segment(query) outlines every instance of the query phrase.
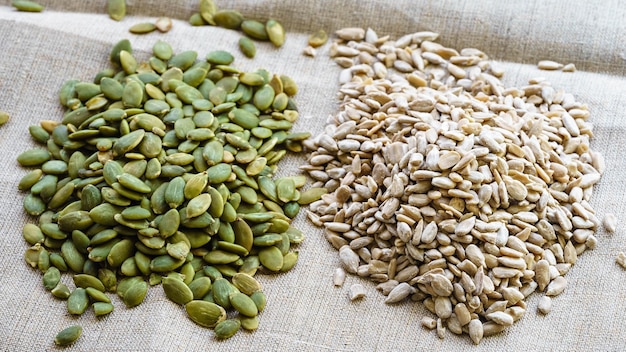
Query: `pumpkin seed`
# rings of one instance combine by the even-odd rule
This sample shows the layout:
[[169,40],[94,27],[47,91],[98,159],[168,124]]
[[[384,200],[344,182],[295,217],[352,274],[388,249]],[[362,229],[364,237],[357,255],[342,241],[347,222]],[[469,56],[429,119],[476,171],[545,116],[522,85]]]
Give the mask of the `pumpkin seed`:
[[217,26],[229,29],[239,29],[244,19],[241,13],[235,10],[217,10],[213,15],[213,20]]
[[126,13],[126,0],[108,0],[107,6],[109,17],[114,20],[119,21],[120,21],[125,17]]
[[194,297],[193,293],[189,287],[182,281],[178,279],[170,277],[164,277],[161,282],[166,296],[172,301],[179,304],[184,305],[192,301]]
[[285,31],[282,25],[277,20],[271,19],[266,22],[266,29],[269,39],[276,47],[280,47],[284,44],[285,40]]
[[199,14],[203,20],[207,23],[212,25],[216,25],[216,24],[213,18],[215,14],[217,11],[217,7],[213,0],[200,0],[199,7],[200,14],[199,12]]
[[226,312],[223,307],[215,303],[202,300],[193,300],[185,304],[185,309],[190,319],[200,326],[211,328],[215,327],[219,323],[226,319]]
[[256,54],[256,47],[253,41],[246,37],[241,37],[238,42],[239,47],[241,51],[246,57],[250,58],[254,58]]
[[218,339],[227,339],[235,335],[239,329],[241,325],[240,321],[236,319],[227,319],[217,324],[214,329],[215,335]]
[[12,6],[16,8],[18,11],[31,12],[40,12],[44,10],[44,6],[38,3],[33,1],[23,0],[16,0],[12,1]]
[[94,312],[95,316],[102,316],[108,314],[112,312],[114,308],[113,304],[106,302],[94,302],[92,305]]
[[67,300],[67,309],[70,314],[79,315],[83,314],[88,307],[89,303],[89,299],[87,294],[84,288],[78,287],[70,294]]
[[69,345],[73,343],[79,339],[82,333],[82,327],[79,325],[74,325],[64,329],[57,333],[54,340],[55,344],[61,346],[65,346]]
[[129,28],[129,32],[136,34],[146,34],[152,32],[157,29],[156,25],[154,23],[150,22],[143,22],[141,23],[137,23],[133,25]]
[[246,20],[241,23],[241,28],[244,33],[253,39],[265,41],[270,40],[264,23],[254,20]]

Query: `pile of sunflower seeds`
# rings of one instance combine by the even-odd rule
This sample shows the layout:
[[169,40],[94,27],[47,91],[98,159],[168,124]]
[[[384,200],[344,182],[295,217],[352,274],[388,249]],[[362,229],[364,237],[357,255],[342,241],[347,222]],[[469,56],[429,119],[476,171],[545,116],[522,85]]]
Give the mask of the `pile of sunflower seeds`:
[[[134,57],[129,40],[122,40],[113,47],[110,57],[113,68],[100,71],[92,82],[69,80],[64,83],[59,94],[60,102],[67,110],[61,121],[45,120],[28,128],[32,138],[39,146],[21,153],[16,160],[24,167],[33,168],[19,182],[19,190],[26,192],[23,200],[24,210],[39,221],[24,225],[23,237],[31,246],[25,253],[26,262],[43,273],[43,285],[55,297],[66,300],[69,314],[81,315],[91,306],[96,316],[109,314],[114,309],[108,293],[117,293],[128,308],[143,302],[149,286],[161,283],[166,297],[185,308],[190,319],[201,326],[214,328],[217,339],[229,338],[241,328],[255,330],[266,300],[260,284],[253,276],[258,272],[272,273],[285,272],[296,266],[298,251],[291,248],[305,239],[303,233],[290,225],[302,205],[317,200],[326,190],[312,188],[302,193],[298,190],[307,182],[304,175],[273,178],[278,163],[287,152],[301,152],[301,142],[311,134],[289,132],[299,115],[293,98],[298,88],[290,77],[259,69],[253,72],[243,72],[231,65],[234,57],[226,51],[212,51],[199,61],[196,51],[174,52],[167,42],[157,41],[148,62],[140,62]],[[61,334],[60,343],[70,343],[80,336],[79,328]],[[73,283],[65,282],[63,272],[71,273]],[[234,313],[227,319],[228,310]]]
[[[418,32],[393,40],[370,29],[346,28],[336,32],[337,40],[331,44],[330,53],[340,67],[339,112],[330,117],[324,132],[304,142],[310,152],[307,165],[302,166],[315,181],[314,187],[325,187],[330,192],[311,204],[307,218],[324,229],[326,239],[337,249],[344,271],[375,281],[389,304],[410,300],[421,301],[437,318],[425,318],[422,324],[443,338],[448,330],[455,334],[468,334],[477,345],[483,337],[499,333],[522,317],[527,309],[526,298],[535,291],[553,297],[563,292],[568,284],[564,276],[576,262],[579,255],[597,245],[594,232],[600,223],[589,201],[605,167],[602,156],[589,148],[592,131],[587,106],[543,79],[534,79],[522,87],[505,87],[499,79],[504,72],[480,50],[466,47],[460,51],[437,44],[438,33]],[[334,284],[344,282],[340,270]],[[539,310],[550,311],[546,300]]]

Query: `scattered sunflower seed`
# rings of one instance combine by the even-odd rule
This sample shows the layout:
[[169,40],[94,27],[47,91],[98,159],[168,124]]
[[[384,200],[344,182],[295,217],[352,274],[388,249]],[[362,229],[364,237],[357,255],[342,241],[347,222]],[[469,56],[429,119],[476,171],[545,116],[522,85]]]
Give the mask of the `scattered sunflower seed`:
[[614,233],[616,230],[617,224],[617,220],[614,214],[610,213],[606,214],[603,219],[603,225],[606,231],[610,233]]
[[171,29],[173,24],[171,18],[167,17],[160,17],[156,19],[155,25],[156,29],[163,33],[167,32]]
[[538,62],[537,67],[542,70],[556,70],[561,69],[565,66],[562,66],[564,65],[557,62],[549,60],[542,60]]
[[364,287],[360,284],[354,284],[350,286],[349,293],[349,297],[351,301],[357,300],[358,299],[362,299],[366,295]]

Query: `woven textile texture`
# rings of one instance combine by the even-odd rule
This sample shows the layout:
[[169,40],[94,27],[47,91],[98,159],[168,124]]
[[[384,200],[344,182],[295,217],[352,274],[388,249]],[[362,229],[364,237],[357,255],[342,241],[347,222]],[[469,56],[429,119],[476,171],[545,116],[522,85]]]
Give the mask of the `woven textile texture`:
[[[0,128],[0,211],[0,351],[53,351],[55,333],[72,324],[82,324],[84,336],[67,351],[504,351],[623,351],[626,347],[626,271],[614,263],[618,251],[626,251],[625,203],[626,141],[626,77],[626,6],[618,0],[605,1],[600,5],[578,0],[509,2],[456,0],[420,1],[344,0],[300,1],[252,0],[216,1],[219,7],[237,9],[248,18],[281,20],[287,31],[287,42],[278,50],[269,43],[257,43],[257,57],[251,61],[240,53],[236,43],[242,33],[210,26],[193,27],[186,21],[198,8],[198,0],[128,0],[127,17],[118,23],[106,15],[106,1],[40,0],[47,7],[42,13],[21,13],[10,7],[11,0],[0,0],[0,109],[11,114],[11,120]],[[384,297],[372,283],[350,275],[341,289],[332,285],[332,273],[339,264],[337,252],[326,241],[321,230],[310,224],[303,210],[292,223],[308,236],[299,247],[300,257],[296,268],[285,274],[259,277],[269,301],[261,316],[259,329],[252,333],[241,332],[227,342],[216,341],[212,332],[191,322],[181,307],[166,299],[160,287],[152,287],[142,305],[128,310],[114,294],[115,312],[105,317],[96,319],[91,311],[80,317],[69,316],[64,302],[54,298],[42,286],[40,273],[30,268],[22,258],[27,245],[21,235],[23,224],[36,221],[22,210],[23,193],[16,188],[20,178],[28,171],[17,164],[16,155],[35,146],[27,128],[43,119],[60,120],[64,112],[58,101],[58,90],[66,79],[92,80],[97,72],[110,66],[108,57],[111,46],[122,38],[130,39],[137,57],[146,60],[156,39],[168,41],[176,51],[197,50],[200,58],[213,49],[230,50],[236,57],[234,65],[243,70],[263,69],[292,76],[300,88],[296,98],[301,117],[292,130],[320,134],[329,115],[336,113],[339,68],[328,56],[328,45],[320,49],[315,59],[301,54],[310,32],[323,27],[329,34],[337,29],[350,26],[371,27],[381,35],[389,34],[393,38],[423,29],[440,33],[439,43],[456,48],[473,47],[481,49],[505,69],[504,84],[521,87],[534,77],[544,77],[588,105],[594,129],[592,148],[605,156],[607,168],[590,201],[600,219],[607,213],[614,213],[619,221],[616,234],[598,231],[598,248],[585,252],[567,275],[568,285],[564,293],[554,299],[552,312],[546,316],[535,313],[539,294],[529,297],[527,313],[521,320],[497,336],[486,338],[476,347],[468,337],[447,333],[445,340],[420,326],[421,317],[431,314],[419,303],[383,304]],[[173,29],[166,34],[131,35],[127,29],[135,23],[153,20],[160,15],[174,18]],[[543,58],[576,65],[578,72],[539,71],[535,64]],[[280,163],[280,175],[294,175],[305,161],[304,155],[288,157]],[[362,301],[350,302],[347,289],[354,283],[362,283],[368,295]]]

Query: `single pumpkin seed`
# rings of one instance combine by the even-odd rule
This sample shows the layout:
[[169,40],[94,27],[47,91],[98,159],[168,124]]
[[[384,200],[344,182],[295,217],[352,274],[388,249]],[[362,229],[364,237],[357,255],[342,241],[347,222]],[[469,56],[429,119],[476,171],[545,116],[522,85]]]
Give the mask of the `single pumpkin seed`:
[[71,294],[70,290],[69,289],[65,284],[61,283],[59,283],[56,287],[51,290],[51,294],[55,297],[61,299],[68,299],[68,298]]
[[44,6],[38,3],[33,1],[23,0],[15,0],[12,2],[12,6],[16,8],[18,11],[29,12],[40,12],[44,10]]
[[246,37],[241,37],[238,42],[239,47],[241,51],[246,57],[250,58],[254,58],[256,54],[256,47],[253,41]]
[[284,44],[285,40],[285,31],[281,23],[275,20],[271,19],[266,22],[266,29],[269,39],[276,47],[280,47]]
[[185,309],[190,319],[200,326],[211,328],[215,327],[217,324],[226,319],[226,312],[223,307],[217,304],[203,300],[193,300],[185,304]]
[[229,29],[239,29],[244,19],[242,15],[239,11],[233,10],[217,10],[213,15],[213,20],[217,26]]
[[259,258],[262,265],[266,268],[271,271],[279,271],[282,267],[284,263],[284,259],[283,255],[280,250],[274,246],[264,248],[259,251]]
[[129,32],[130,32],[134,34],[146,34],[152,32],[157,29],[156,25],[154,23],[150,22],[140,22],[142,23],[137,23],[133,25],[129,28]]
[[117,21],[120,21],[125,17],[126,13],[126,1],[124,0],[108,0],[107,7],[108,13],[110,18]]
[[94,302],[92,305],[94,312],[95,316],[102,316],[108,314],[112,312],[114,308],[113,304],[112,304],[108,302]]
[[78,287],[70,294],[67,300],[67,309],[70,314],[79,315],[83,314],[88,307],[89,303],[89,298],[84,288]]
[[254,20],[244,20],[241,25],[241,29],[245,34],[254,39],[265,41],[270,40],[264,23]]
[[167,298],[174,302],[178,304],[185,305],[193,300],[193,293],[189,287],[182,281],[178,279],[170,277],[166,277],[162,279],[162,284],[164,292]]
[[57,333],[54,340],[55,345],[64,346],[70,345],[79,339],[82,333],[82,327],[79,325],[74,325],[64,329]]

